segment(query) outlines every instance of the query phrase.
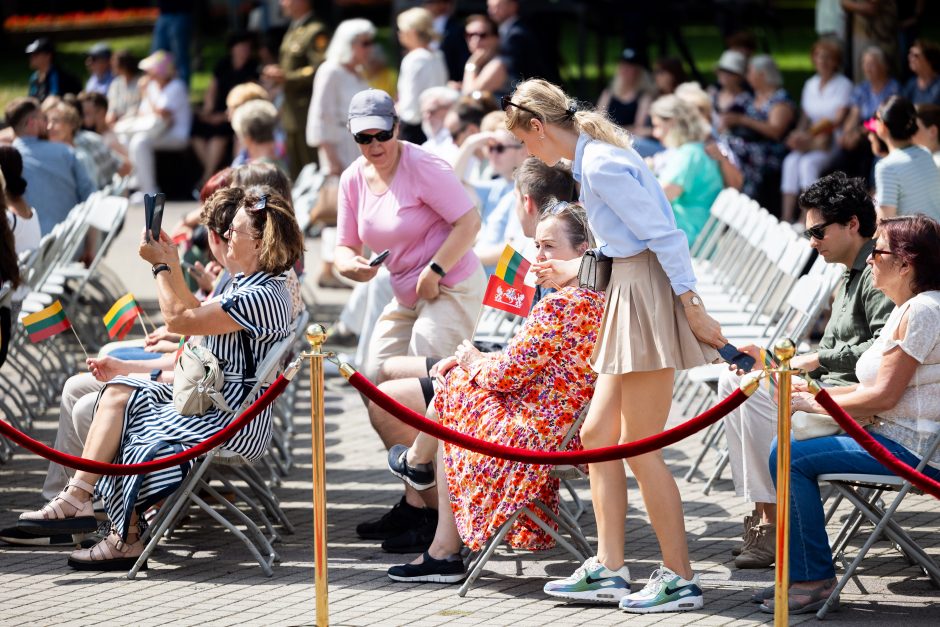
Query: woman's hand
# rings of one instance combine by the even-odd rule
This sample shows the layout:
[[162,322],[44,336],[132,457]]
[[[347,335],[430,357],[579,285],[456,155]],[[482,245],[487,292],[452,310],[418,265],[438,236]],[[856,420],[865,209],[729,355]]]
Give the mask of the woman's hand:
[[156,328],[145,337],[145,347],[153,345],[163,340],[177,341],[179,340],[179,336],[168,331],[165,325]]
[[741,113],[733,112],[727,112],[719,115],[719,123],[721,128],[725,129],[729,129],[733,127],[743,125],[747,116]]
[[480,360],[485,358],[485,355],[474,346],[470,340],[464,340],[456,350],[454,356],[457,364],[467,371],[471,369],[474,364]]
[[785,143],[790,150],[801,152],[806,152],[811,149],[812,137],[809,133],[802,131],[793,131],[786,139]]
[[458,364],[456,356],[450,356],[439,361],[429,369],[429,376],[434,379],[436,379],[439,383],[443,383],[446,374]]
[[[750,372],[763,370],[763,365],[760,353],[760,348],[752,344],[738,347],[738,351],[747,355],[754,359],[754,364],[750,371]],[[745,375],[747,371],[739,369],[733,364],[729,364],[729,370],[734,371],[739,376]]]
[[334,262],[334,266],[340,275],[351,280],[359,282],[366,282],[372,279],[377,273],[380,268],[369,266],[369,260],[359,255],[354,255],[348,258],[338,255]]
[[152,265],[166,263],[172,267],[179,264],[179,258],[177,248],[166,233],[162,230],[158,241],[151,238],[148,242],[146,228],[143,233],[139,249],[139,256]]
[[535,263],[531,266],[536,278],[536,284],[541,286],[552,287],[559,289],[577,276],[581,262],[581,258],[576,258],[571,260],[559,260],[553,259]]
[[429,301],[435,300],[440,295],[440,281],[442,277],[431,269],[430,266],[426,266],[419,275],[416,288],[416,292],[419,298]]
[[807,392],[794,392],[791,397],[791,411],[803,411],[807,413],[814,413],[825,414],[827,413],[814,399],[813,395]]
[[708,315],[702,307],[698,306],[685,307],[685,312],[691,329],[698,340],[711,346],[717,349],[728,343],[727,338],[722,334],[720,325],[715,319]]
[[201,262],[197,261],[190,270],[190,275],[195,281],[204,294],[208,294],[212,291],[217,275],[210,273],[207,267],[203,266]]
[[105,356],[100,358],[89,358],[85,360],[89,370],[98,381],[107,382],[117,376],[129,374],[129,371],[121,360],[109,356]]

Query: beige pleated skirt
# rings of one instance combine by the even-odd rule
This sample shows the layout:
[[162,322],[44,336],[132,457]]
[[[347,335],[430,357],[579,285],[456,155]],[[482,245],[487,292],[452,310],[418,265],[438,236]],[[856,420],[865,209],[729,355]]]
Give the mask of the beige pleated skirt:
[[603,374],[620,374],[637,371],[651,371],[669,368],[683,370],[710,363],[718,357],[717,351],[710,346],[699,342],[690,328],[682,303],[673,291],[667,276],[654,253],[648,250],[628,258],[615,258],[613,262],[601,332],[595,345],[591,361],[594,371]]

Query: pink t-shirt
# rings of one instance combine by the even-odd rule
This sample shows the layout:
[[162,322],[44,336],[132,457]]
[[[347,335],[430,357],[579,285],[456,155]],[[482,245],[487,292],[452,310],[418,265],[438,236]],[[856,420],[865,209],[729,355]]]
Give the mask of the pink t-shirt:
[[[377,253],[389,248],[390,253],[384,264],[391,274],[391,284],[395,297],[402,305],[413,308],[418,300],[416,289],[419,274],[429,263],[452,230],[452,223],[469,211],[475,210],[475,206],[448,163],[412,143],[402,142],[402,153],[398,167],[388,191],[378,195],[370,191],[362,170],[366,162],[361,156],[342,173],[338,194],[338,244],[355,248],[364,244]],[[440,284],[451,287],[469,277],[481,263],[471,249],[448,272]]]

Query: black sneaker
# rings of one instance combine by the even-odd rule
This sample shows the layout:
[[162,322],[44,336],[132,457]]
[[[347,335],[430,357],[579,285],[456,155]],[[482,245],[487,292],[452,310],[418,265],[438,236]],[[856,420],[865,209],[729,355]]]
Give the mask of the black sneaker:
[[404,497],[378,520],[359,524],[356,528],[357,535],[362,539],[383,540],[402,533],[425,523],[426,517],[424,509],[412,506],[406,502]]
[[421,491],[429,489],[435,486],[436,482],[434,469],[432,464],[428,463],[411,466],[406,462],[409,447],[400,444],[391,446],[388,455],[388,467],[392,474],[400,478],[416,490]]
[[426,516],[426,520],[421,524],[383,541],[381,547],[385,552],[400,554],[406,554],[421,553],[428,550],[433,540],[437,525],[437,511],[428,509]]
[[75,544],[72,534],[62,534],[58,533],[43,535],[36,535],[22,530],[17,527],[9,527],[0,530],[0,542],[4,542],[11,545],[22,546],[71,546]]
[[417,565],[407,564],[391,567],[387,572],[388,577],[395,581],[410,582],[457,583],[467,578],[467,572],[463,561],[458,554],[446,559],[434,559],[425,550],[422,563]]

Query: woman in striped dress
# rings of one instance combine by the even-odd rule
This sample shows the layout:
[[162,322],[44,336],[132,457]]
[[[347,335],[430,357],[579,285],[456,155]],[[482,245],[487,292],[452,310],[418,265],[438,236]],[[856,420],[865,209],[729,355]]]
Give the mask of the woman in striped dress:
[[[219,298],[199,304],[185,285],[176,248],[164,232],[158,241],[141,241],[140,256],[152,264],[161,311],[170,332],[204,336],[204,344],[217,358],[226,377],[221,392],[230,407],[237,407],[255,381],[247,376],[247,353],[256,365],[264,359],[272,347],[291,333],[291,300],[285,285],[285,273],[303,252],[303,239],[288,202],[271,188],[255,188],[247,192],[228,230],[227,263],[235,277]],[[68,563],[79,570],[121,570],[129,568],[143,551],[137,514],[176,490],[192,465],[188,463],[145,475],[104,477],[84,471],[77,471],[67,488],[42,509],[21,515],[18,525],[42,532],[81,533],[96,529],[92,502],[94,493],[101,497],[112,522],[112,532],[94,547],[73,552]],[[168,456],[193,446],[226,427],[236,415],[213,408],[203,416],[182,416],[174,409],[171,383],[121,376],[112,380],[100,394],[82,457],[131,464]],[[262,456],[270,437],[270,409],[225,443],[227,448],[251,460]]]

